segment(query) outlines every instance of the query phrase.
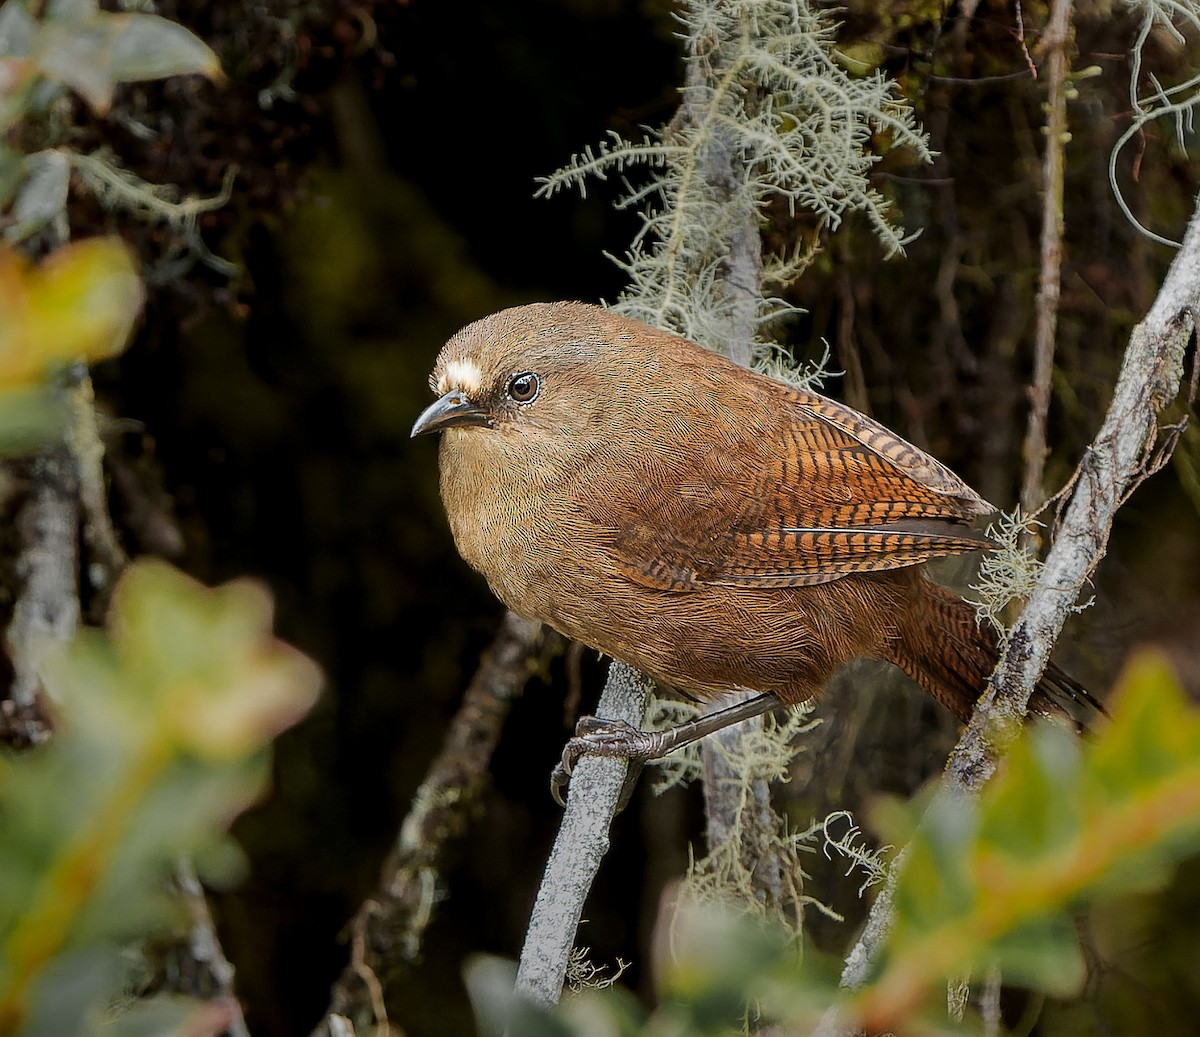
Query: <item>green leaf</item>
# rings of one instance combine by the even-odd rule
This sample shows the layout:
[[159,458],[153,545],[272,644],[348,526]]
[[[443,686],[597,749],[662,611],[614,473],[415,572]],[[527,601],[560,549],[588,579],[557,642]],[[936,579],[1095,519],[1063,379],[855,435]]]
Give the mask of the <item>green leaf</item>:
[[128,966],[113,955],[94,947],[77,949],[62,956],[49,965],[35,986],[27,1021],[20,1031],[21,1037],[63,1037],[67,1035],[83,1035],[95,1032],[88,1017],[94,1012],[94,1006],[119,987],[129,971]]
[[[22,57],[0,56],[0,131],[6,131],[25,117],[31,107],[36,83],[35,68],[31,59]],[[0,188],[0,205],[6,205],[15,187],[14,179],[10,170],[5,170]]]
[[989,948],[1006,982],[1043,991],[1051,996],[1066,997],[1077,991],[1085,979],[1086,969],[1073,922],[1066,915],[1056,914],[1029,921],[1002,934]]
[[120,661],[146,697],[142,708],[157,713],[163,731],[187,752],[217,759],[238,758],[258,748],[307,712],[315,700],[321,681],[320,672],[305,655],[270,636],[273,606],[265,586],[249,580],[234,581],[215,589],[205,588],[165,563],[148,561],[131,568],[116,587],[112,602],[111,638]]
[[45,387],[0,388],[0,456],[26,456],[55,437],[61,430],[66,419],[65,409],[57,395]]
[[981,822],[978,838],[979,851],[1027,867],[1033,857],[1053,853],[1077,832],[1082,818],[1080,775],[1082,770],[1081,743],[1074,733],[1056,725],[1038,724],[1015,743],[1003,764],[1008,779],[998,783]]
[[[45,658],[43,678],[61,716],[53,740],[17,758],[0,758],[0,1032],[47,1035],[92,1032],[98,1001],[111,999],[124,941],[163,931],[184,914],[161,883],[182,856],[192,857],[205,878],[227,883],[241,872],[243,860],[225,832],[232,819],[259,795],[269,775],[268,740],[314,700],[318,679],[315,665],[270,635],[270,604],[260,587],[244,582],[210,590],[157,561],[131,564],[114,589],[108,632],[82,628],[70,645]],[[168,1033],[190,1022],[181,1032],[212,1032],[187,1014],[189,1007],[163,1003],[111,1031]]]

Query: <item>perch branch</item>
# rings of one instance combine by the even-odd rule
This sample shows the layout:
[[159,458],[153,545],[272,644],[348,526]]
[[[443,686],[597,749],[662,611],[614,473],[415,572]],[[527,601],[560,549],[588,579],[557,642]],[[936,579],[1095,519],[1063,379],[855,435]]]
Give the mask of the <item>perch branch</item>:
[[[584,903],[609,844],[608,831],[619,804],[629,765],[623,758],[586,755],[574,767],[562,821],[537,895],[520,960],[515,989],[518,997],[550,1008],[558,1002]],[[613,660],[596,712],[598,716],[640,727],[653,682],[626,665]]]

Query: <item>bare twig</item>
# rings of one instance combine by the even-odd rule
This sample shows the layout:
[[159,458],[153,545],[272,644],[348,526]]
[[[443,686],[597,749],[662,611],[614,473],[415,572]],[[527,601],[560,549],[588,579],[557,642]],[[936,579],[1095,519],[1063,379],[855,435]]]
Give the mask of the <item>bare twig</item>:
[[92,556],[88,571],[92,587],[101,592],[105,602],[112,587],[129,560],[115,531],[108,506],[103,467],[105,448],[100,435],[93,386],[90,376],[84,368],[78,378],[67,390],[69,417],[66,432],[68,445],[78,473],[79,499],[82,510],[84,538]]
[[983,989],[980,994],[980,1013],[984,1028],[984,1037],[998,1037],[1002,1032],[1001,1000],[1002,980],[1001,972],[998,966],[994,964],[988,969]]
[[418,953],[423,933],[431,921],[439,869],[448,845],[465,829],[469,816],[485,785],[489,763],[512,701],[519,696],[532,672],[542,639],[540,625],[507,613],[495,639],[483,654],[438,756],[434,759],[402,825],[375,894],[362,905],[351,925],[351,960],[332,988],[329,1013],[314,1033],[334,1033],[340,1017],[353,1021],[361,1033],[371,1033],[386,1025],[381,979],[412,961]]
[[907,850],[902,848],[892,862],[886,879],[873,905],[860,938],[847,956],[841,977],[841,985],[849,989],[857,989],[864,985],[878,951],[890,933],[892,927],[893,915],[890,907],[896,884]]
[[[620,757],[586,755],[576,764],[560,829],[549,856],[526,936],[516,980],[517,996],[548,1007],[558,1003],[584,902],[608,847],[608,830],[617,809],[628,771],[628,762]],[[640,727],[653,683],[634,669],[614,660],[597,709],[597,716]]]
[[[787,896],[789,886],[782,857],[775,851],[780,845],[780,819],[771,806],[770,783],[764,778],[750,778],[742,772],[747,755],[742,745],[763,722],[761,717],[721,729],[701,742],[705,804],[706,838],[709,857],[717,857],[725,843],[736,838],[740,855],[745,856],[748,848],[753,847],[753,859],[747,861],[751,884],[749,892],[756,900],[780,910],[786,905],[801,910],[797,898]],[[709,705],[718,708],[729,703],[724,699]]]
[[1020,499],[1021,508],[1027,514],[1035,513],[1044,500],[1043,481],[1047,453],[1046,429],[1050,400],[1061,277],[1063,239],[1064,153],[1069,136],[1067,118],[1067,96],[1072,0],[1054,0],[1042,45],[1047,55],[1046,63],[1048,94],[1045,150],[1043,159],[1042,216],[1039,283],[1036,306],[1033,380],[1029,388],[1030,409],[1024,448],[1024,474]]

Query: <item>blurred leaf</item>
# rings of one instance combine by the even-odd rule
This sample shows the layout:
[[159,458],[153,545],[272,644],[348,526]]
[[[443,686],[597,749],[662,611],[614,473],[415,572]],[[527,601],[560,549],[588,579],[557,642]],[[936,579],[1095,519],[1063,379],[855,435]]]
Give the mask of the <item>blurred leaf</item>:
[[[124,968],[114,955],[93,947],[73,950],[52,962],[38,979],[28,1018],[20,1030],[21,1037],[81,1037],[95,1030],[94,1021],[88,1018],[96,1014],[96,1009],[120,984]],[[0,1032],[12,1034],[14,1030],[5,1026]]]
[[123,350],[142,303],[142,287],[126,247],[116,238],[95,238],[62,247],[36,267],[14,250],[0,247],[0,390],[28,387],[45,379],[54,365],[77,360],[95,361],[112,356]]
[[[194,858],[207,879],[226,883],[241,869],[241,855],[224,834],[229,822],[259,795],[270,773],[265,748],[276,733],[303,714],[316,696],[320,678],[315,664],[271,636],[269,598],[259,586],[242,580],[211,591],[157,560],[132,564],[114,589],[108,633],[83,628],[69,645],[48,656],[43,683],[62,715],[52,741],[16,758],[0,758],[0,1033],[81,1033],[80,1021],[96,1008],[98,988],[112,994],[122,941],[160,931],[178,919],[179,907],[161,882],[182,855]],[[162,1002],[147,1016],[130,1017],[128,1032],[169,1033],[195,1018],[190,1005]]]
[[114,89],[118,83],[141,81],[194,73],[218,79],[221,70],[216,56],[206,44],[181,25],[159,16],[145,13],[117,13],[95,10],[43,21],[31,46],[37,66],[41,74],[64,83],[79,93],[98,114],[109,109]]
[[[0,130],[8,130],[26,114],[32,89],[36,79],[36,70],[31,59],[26,57],[8,56],[0,56]],[[0,203],[6,203],[8,196],[0,197]],[[0,40],[3,40],[3,29],[0,27]],[[5,9],[0,11],[0,19],[3,15]]]
[[22,3],[2,3],[0,7],[0,55],[7,57],[28,57],[38,26],[37,22]]
[[[894,894],[895,921],[874,981],[858,1003],[868,1027],[891,1027],[930,997],[948,977],[978,971],[995,961],[1005,977],[1059,997],[1075,992],[1085,976],[1071,911],[1085,900],[1163,883],[1176,860],[1200,849],[1200,712],[1188,704],[1166,664],[1151,656],[1133,662],[1114,698],[1112,722],[1085,742],[1054,725],[1036,724],[1017,741],[1000,772],[976,802],[947,787],[938,787],[915,829]],[[913,828],[917,808],[900,827]]]
[[139,687],[153,690],[159,702],[146,702],[147,709],[166,708],[161,724],[186,751],[221,760],[241,756],[264,744],[305,714],[314,702],[320,686],[320,673],[308,658],[290,646],[271,637],[272,602],[264,586],[245,579],[209,591],[163,562],[145,562],[132,569],[114,591],[111,636],[122,662]]
[[125,20],[113,42],[111,74],[116,82],[142,81],[188,74],[200,74],[213,79],[221,78],[220,64],[214,52],[201,40],[180,24],[159,16],[141,13],[124,15]]
[[[0,140],[0,211],[9,208],[25,175],[25,156],[9,147]],[[4,59],[0,59],[0,79],[5,75]]]
[[1006,768],[1023,776],[1023,780],[1012,780],[997,785],[991,809],[985,812],[978,839],[1019,866],[1032,854],[1053,852],[1057,844],[1068,842],[1078,830],[1082,817],[1081,788],[1077,780],[1081,766],[1082,743],[1072,732],[1047,726],[1037,734],[1020,740],[1012,748],[1006,762]]
[[149,998],[139,999],[127,1006],[122,1006],[104,1021],[103,1037],[197,1037],[227,1033],[234,1018],[231,1008],[218,1001],[204,1002],[176,995],[161,995]]
[[0,455],[17,456],[29,454],[56,436],[66,420],[66,409],[57,395],[45,387],[0,389]]
[[24,179],[17,192],[12,208],[13,223],[5,229],[5,239],[10,242],[20,242],[54,221],[65,217],[70,171],[70,163],[66,154],[56,149],[46,149],[27,156],[24,161]]
[[1087,975],[1074,921],[1065,912],[1037,918],[1009,930],[998,937],[990,950],[1003,965],[1003,976],[1006,982],[1065,998],[1078,991]]
[[512,962],[492,956],[478,955],[468,961],[464,969],[464,979],[470,1001],[477,1020],[480,1037],[502,1037],[509,1033],[518,1033],[526,1037],[570,1037],[571,1031],[548,1010],[517,996],[514,991],[516,968]]
[[84,18],[98,11],[98,0],[47,0],[45,7],[45,16],[50,19]]

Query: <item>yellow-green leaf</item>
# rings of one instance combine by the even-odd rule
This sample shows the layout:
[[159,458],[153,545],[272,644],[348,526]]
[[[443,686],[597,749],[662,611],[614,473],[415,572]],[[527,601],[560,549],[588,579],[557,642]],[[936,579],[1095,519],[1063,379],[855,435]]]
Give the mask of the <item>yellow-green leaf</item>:
[[94,361],[117,355],[125,346],[142,303],[142,287],[128,251],[118,239],[95,238],[62,247],[36,267],[12,249],[0,248],[0,390],[26,388],[43,381],[55,366],[77,360]]

